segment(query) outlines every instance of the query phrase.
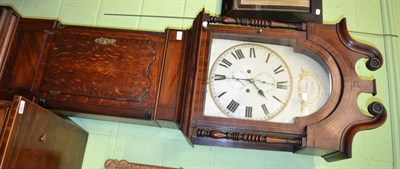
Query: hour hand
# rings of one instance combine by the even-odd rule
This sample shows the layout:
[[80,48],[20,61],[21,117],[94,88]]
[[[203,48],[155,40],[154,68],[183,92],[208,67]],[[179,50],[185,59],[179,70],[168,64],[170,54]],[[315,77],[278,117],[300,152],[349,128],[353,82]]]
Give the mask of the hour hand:
[[258,92],[258,94],[262,96],[266,99],[268,98],[266,97],[264,91],[260,89],[257,85],[253,83],[256,88],[257,88]]
[[265,94],[264,94],[263,90],[259,89],[258,88],[258,93],[262,96],[266,98]]

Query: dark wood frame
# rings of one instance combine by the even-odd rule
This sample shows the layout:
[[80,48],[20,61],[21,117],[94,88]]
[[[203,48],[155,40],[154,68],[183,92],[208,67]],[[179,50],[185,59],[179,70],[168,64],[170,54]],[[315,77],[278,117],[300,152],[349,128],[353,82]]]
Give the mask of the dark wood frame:
[[[323,18],[322,13],[322,0],[310,0],[310,8],[306,9],[297,10],[294,8],[283,6],[274,9],[268,6],[245,5],[241,4],[241,0],[223,0],[221,12],[221,16],[225,16],[239,18],[244,18],[263,19],[276,21],[289,22],[309,22],[322,23]],[[318,9],[319,11],[319,15],[315,14]]]
[[213,37],[218,36],[230,37],[228,39],[253,41],[254,42],[260,42],[281,45],[285,45],[294,47],[296,51],[300,51],[306,54],[312,54],[316,57],[320,56],[330,69],[332,76],[332,93],[326,104],[319,113],[316,113],[310,116],[298,118],[296,119],[294,124],[272,123],[267,123],[260,121],[256,121],[232,119],[224,119],[213,117],[209,117],[203,116],[204,108],[202,104],[198,104],[195,108],[194,112],[196,112],[195,116],[198,123],[206,123],[211,127],[217,127],[222,126],[221,121],[224,123],[235,124],[236,128],[247,130],[262,131],[268,128],[267,132],[275,133],[279,132],[297,135],[303,135],[303,128],[308,125],[319,121],[323,119],[327,116],[328,108],[332,106],[332,103],[338,102],[339,94],[342,89],[339,69],[337,65],[329,62],[329,60],[333,60],[332,56],[314,43],[305,40],[306,33],[299,31],[296,32],[279,29],[274,29],[259,33],[257,28],[250,28],[237,30],[234,35],[232,33],[234,28],[228,26],[214,25],[210,25],[204,35],[207,38],[202,38],[202,42],[206,45],[206,50],[201,50],[198,65],[200,67],[199,74],[196,79],[200,85],[196,90],[199,96],[195,98],[195,102],[202,102],[205,98],[205,88],[207,81],[207,69],[209,61],[208,59],[211,46],[210,42]]

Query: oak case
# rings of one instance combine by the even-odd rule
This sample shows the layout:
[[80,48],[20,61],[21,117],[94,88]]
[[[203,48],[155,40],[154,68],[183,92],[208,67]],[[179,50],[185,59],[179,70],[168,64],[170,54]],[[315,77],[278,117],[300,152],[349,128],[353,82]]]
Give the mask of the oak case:
[[[165,34],[157,32],[135,31],[69,26],[62,25],[57,21],[21,18],[17,27],[13,30],[14,36],[10,38],[11,42],[7,53],[4,57],[4,65],[1,78],[1,98],[10,99],[15,95],[22,95],[32,99],[36,99],[39,104],[47,108],[63,110],[63,114],[82,116],[86,116],[87,114],[105,116],[115,116],[133,119],[151,120],[156,118],[156,108],[158,112],[158,118],[162,120],[175,121],[176,108],[179,100],[175,99],[180,92],[179,88],[181,75],[181,50],[183,46],[183,40],[174,40],[177,30],[166,30]],[[159,125],[151,121],[150,125]],[[165,53],[169,56],[164,59]],[[163,80],[166,84],[161,86]],[[75,112],[86,112],[81,114]]]

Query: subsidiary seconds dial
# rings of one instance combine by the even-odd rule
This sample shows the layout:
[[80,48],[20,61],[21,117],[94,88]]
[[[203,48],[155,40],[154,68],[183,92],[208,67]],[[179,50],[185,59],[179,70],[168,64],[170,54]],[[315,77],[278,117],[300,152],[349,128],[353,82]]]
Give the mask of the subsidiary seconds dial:
[[222,53],[214,62],[211,68],[209,76],[209,86],[211,96],[215,104],[220,110],[223,113],[229,117],[234,118],[258,120],[267,120],[272,118],[283,110],[287,104],[290,98],[292,89],[292,80],[289,68],[284,60],[275,52],[270,48],[257,44],[245,43],[231,47]]

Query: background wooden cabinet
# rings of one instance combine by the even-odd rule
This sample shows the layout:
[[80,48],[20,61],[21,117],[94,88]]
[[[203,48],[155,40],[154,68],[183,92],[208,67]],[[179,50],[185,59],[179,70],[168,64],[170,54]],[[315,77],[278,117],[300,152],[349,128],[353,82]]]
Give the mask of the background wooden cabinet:
[[86,145],[88,133],[73,122],[67,118],[60,117],[50,112],[22,97],[16,96],[13,101],[0,101],[0,124],[1,128],[0,153],[1,159],[0,164],[0,168],[8,169],[17,168],[21,169],[26,168],[81,168]]

